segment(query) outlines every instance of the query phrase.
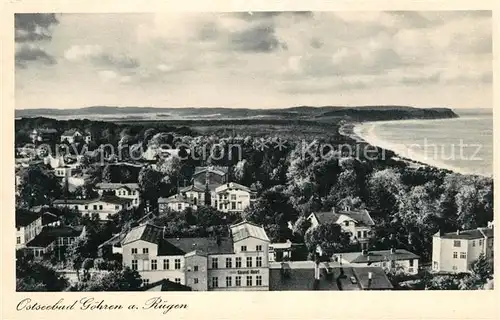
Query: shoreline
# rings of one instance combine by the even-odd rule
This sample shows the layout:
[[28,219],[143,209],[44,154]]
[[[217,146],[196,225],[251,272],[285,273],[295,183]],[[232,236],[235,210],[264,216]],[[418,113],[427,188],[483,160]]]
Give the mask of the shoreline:
[[[392,152],[396,155],[391,158],[397,161],[401,161],[407,164],[408,166],[416,169],[426,167],[449,171],[457,174],[479,176],[485,177],[493,179],[493,174],[484,174],[470,171],[430,159],[426,159],[426,156],[421,154],[408,152],[406,154],[400,150],[397,146],[390,142],[379,139],[373,135],[367,135],[360,132],[363,126],[373,125],[370,131],[373,130],[375,123],[379,123],[407,121],[420,121],[418,120],[411,119],[409,120],[374,121],[364,122],[347,122],[340,126],[339,130],[339,134],[348,137],[358,143],[363,143]],[[443,120],[441,119],[431,119],[434,120]]]

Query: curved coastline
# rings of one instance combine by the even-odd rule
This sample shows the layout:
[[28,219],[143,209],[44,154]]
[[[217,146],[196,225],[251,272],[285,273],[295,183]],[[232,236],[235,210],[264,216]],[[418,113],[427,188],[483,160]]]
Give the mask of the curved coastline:
[[[411,150],[411,145],[409,145],[394,143],[378,138],[374,132],[377,125],[407,121],[415,122],[420,121],[434,121],[432,120],[402,120],[380,121],[353,123],[351,138],[358,141],[363,141],[371,145],[394,152],[397,158],[417,166],[428,166],[452,171],[453,172],[466,175],[475,175],[493,178],[493,174],[488,174],[481,172],[473,171],[448,164],[438,160],[427,157],[424,153]],[[452,121],[457,119],[448,119]],[[439,121],[443,119],[435,119]]]

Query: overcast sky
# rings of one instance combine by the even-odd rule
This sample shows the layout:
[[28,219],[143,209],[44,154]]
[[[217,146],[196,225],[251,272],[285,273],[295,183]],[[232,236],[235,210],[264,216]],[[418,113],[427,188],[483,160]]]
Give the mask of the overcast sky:
[[97,105],[174,107],[181,106],[214,106],[260,108],[285,107],[301,105],[357,105],[396,104],[426,107],[479,108],[492,108],[492,39],[491,12],[312,12],[248,13],[124,14],[98,14],[16,15],[16,108],[74,108]]

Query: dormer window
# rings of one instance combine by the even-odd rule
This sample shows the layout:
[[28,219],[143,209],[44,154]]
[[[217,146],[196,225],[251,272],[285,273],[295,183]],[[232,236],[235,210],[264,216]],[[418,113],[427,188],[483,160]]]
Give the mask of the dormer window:
[[344,221],[344,225],[346,226],[349,226],[349,221]]

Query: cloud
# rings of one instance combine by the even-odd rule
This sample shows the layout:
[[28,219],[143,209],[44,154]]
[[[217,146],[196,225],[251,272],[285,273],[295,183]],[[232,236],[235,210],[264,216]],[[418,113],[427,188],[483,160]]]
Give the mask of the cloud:
[[104,83],[129,83],[132,81],[132,77],[129,75],[122,75],[112,70],[101,70],[97,72],[99,77]]
[[65,51],[64,56],[68,61],[77,62],[83,62],[87,61],[100,66],[111,67],[119,69],[127,69],[136,68],[140,65],[138,60],[123,53],[111,53],[105,52],[103,48],[99,45],[74,45]]
[[52,37],[51,33],[52,33],[51,27],[58,24],[59,22],[55,14],[46,14],[38,13],[32,14],[20,13],[16,13],[15,16],[15,42],[27,42],[45,40],[50,40]]
[[44,14],[38,13],[32,14],[20,13],[16,13],[14,17],[15,29],[15,39],[16,45],[15,60],[16,66],[24,68],[29,63],[36,62],[40,62],[46,65],[52,65],[56,63],[56,59],[45,50],[39,43],[43,41],[46,42],[52,40],[52,27],[58,24],[59,22],[55,14]]
[[36,61],[41,62],[46,65],[52,65],[56,63],[56,60],[50,55],[46,51],[35,44],[26,43],[16,45],[15,60],[15,65],[21,67],[25,67],[27,63]]

